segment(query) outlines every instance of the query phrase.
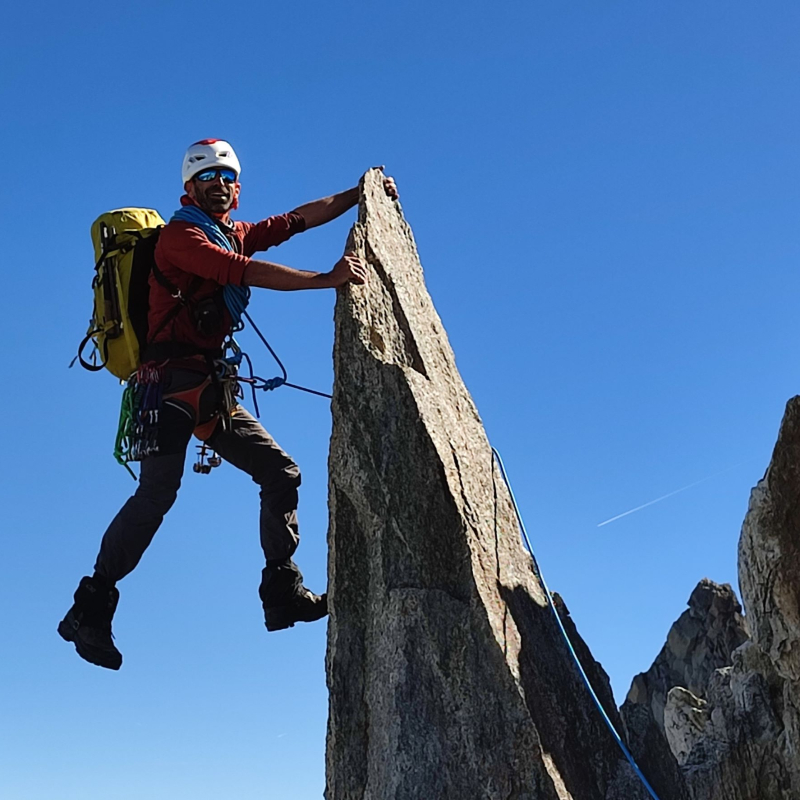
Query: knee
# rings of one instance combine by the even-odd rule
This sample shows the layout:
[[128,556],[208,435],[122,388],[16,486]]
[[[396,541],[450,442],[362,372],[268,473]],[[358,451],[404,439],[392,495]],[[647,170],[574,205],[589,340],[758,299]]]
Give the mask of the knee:
[[285,475],[285,480],[296,488],[300,486],[301,482],[301,473],[299,467],[292,462],[284,471]]
[[274,492],[279,491],[297,490],[301,483],[301,475],[299,467],[293,462],[290,462],[278,468],[266,469],[262,470],[254,479],[262,491]]
[[164,465],[159,464],[155,470],[151,462],[163,459],[173,459],[173,456],[154,456],[144,462],[140,474],[139,485],[134,495],[139,499],[148,502],[164,513],[170,509],[176,500],[181,483],[182,474],[174,470],[158,469]]
[[140,484],[135,494],[137,500],[146,502],[163,515],[170,510],[177,498],[178,486],[159,484],[153,481]]

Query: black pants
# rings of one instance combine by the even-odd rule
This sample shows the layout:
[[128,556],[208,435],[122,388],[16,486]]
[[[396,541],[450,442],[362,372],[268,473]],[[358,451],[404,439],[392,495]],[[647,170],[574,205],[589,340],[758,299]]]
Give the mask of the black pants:
[[[260,489],[260,538],[267,565],[263,575],[261,595],[265,605],[277,604],[302,582],[302,577],[291,559],[299,543],[297,516],[298,490],[301,480],[299,468],[256,419],[243,408],[237,407],[226,431],[220,424],[206,441],[224,460],[249,474]],[[162,407],[159,428],[160,453],[142,460],[138,489],[118,513],[104,533],[94,572],[113,585],[132,571],[151,542],[165,515],[175,501],[183,474],[186,451],[196,424],[210,416],[216,406],[215,393],[212,387],[198,404],[199,418],[181,402],[170,403],[167,399]],[[166,372],[166,392],[199,384],[202,375],[173,370]]]

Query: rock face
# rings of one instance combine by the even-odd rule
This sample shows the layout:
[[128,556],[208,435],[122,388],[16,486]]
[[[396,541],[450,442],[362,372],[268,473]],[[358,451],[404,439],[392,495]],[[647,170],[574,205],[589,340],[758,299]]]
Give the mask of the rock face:
[[702,581],[690,599],[690,607],[671,629],[666,645],[648,672],[635,678],[622,712],[636,753],[644,737],[657,738],[656,731],[665,738],[680,768],[693,800],[798,800],[800,794],[800,573],[800,397],[790,400],[766,476],[753,489],[739,544],[739,579],[746,613],[746,627],[731,588]]
[[753,733],[768,768],[761,771],[769,782],[769,793],[760,794],[763,799],[800,797],[800,626],[800,397],[795,397],[788,403],[772,458],[764,478],[753,489],[739,544],[739,579],[753,643],[743,657],[738,689],[742,693],[748,684],[753,684],[754,697],[747,718],[755,729]]
[[[510,499],[497,470],[478,412],[458,373],[448,339],[426,289],[413,237],[397,204],[383,194],[380,172],[370,171],[363,180],[358,220],[349,243],[372,267],[368,285],[342,288],[336,304],[335,377],[330,465],[329,593],[330,617],[327,671],[330,692],[326,797],[330,800],[501,800],[640,800],[648,797],[609,734],[577,674],[520,539]],[[609,715],[621,726],[606,676],[580,639],[562,603],[562,614],[582,661]],[[684,800],[687,796],[672,777],[677,768],[663,744],[669,760],[653,771],[661,800]]]
[[752,491],[739,545],[739,579],[754,640],[769,658],[781,678],[796,685],[800,678],[800,398],[795,397],[788,404],[771,461],[765,476]]
[[716,669],[731,666],[731,652],[748,639],[739,603],[729,585],[720,586],[706,579],[695,588],[689,600],[689,607],[673,625],[668,634],[667,641],[649,671],[635,677],[622,711],[627,719],[631,705],[643,704],[649,709],[649,717],[661,732],[665,733],[665,709],[668,694],[673,687],[681,687],[698,697],[704,697],[710,680]]

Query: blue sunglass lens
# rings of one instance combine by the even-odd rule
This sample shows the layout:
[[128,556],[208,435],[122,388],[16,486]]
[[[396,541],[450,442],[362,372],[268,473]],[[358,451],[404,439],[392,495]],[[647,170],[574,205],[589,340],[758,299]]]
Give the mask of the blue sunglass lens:
[[218,174],[225,183],[235,183],[237,178],[236,174],[233,170],[227,169],[216,170],[215,169],[202,172],[195,176],[195,179],[201,182],[209,182],[214,180]]

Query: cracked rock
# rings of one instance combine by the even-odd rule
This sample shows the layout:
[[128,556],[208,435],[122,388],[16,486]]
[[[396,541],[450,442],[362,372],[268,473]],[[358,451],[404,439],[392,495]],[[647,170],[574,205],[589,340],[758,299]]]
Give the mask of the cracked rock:
[[[329,606],[331,610],[326,668],[330,694],[326,794],[328,800],[642,800],[648,797],[603,723],[574,666],[521,541],[510,499],[496,467],[479,414],[458,372],[448,338],[426,288],[413,236],[398,204],[383,193],[380,173],[372,170],[363,177],[359,217],[348,242],[372,267],[368,284],[339,289],[335,314],[333,425],[329,464]],[[578,635],[563,602],[559,601],[566,627],[609,716],[622,728],[606,676]],[[661,800],[687,800],[671,773],[674,764],[653,771]]]

